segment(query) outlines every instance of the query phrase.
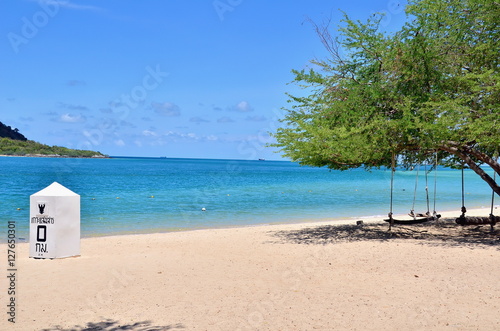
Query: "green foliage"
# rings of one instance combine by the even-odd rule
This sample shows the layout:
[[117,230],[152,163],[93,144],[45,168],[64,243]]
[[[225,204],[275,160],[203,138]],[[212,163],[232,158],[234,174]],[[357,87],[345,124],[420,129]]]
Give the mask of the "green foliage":
[[500,60],[498,53],[500,46],[500,3],[494,0],[410,0],[407,9],[408,22],[395,34],[380,33],[378,19],[372,18],[365,23],[352,21],[346,15],[337,38],[330,36],[326,29],[321,29],[321,39],[330,52],[329,58],[313,62],[315,69],[294,71],[296,83],[304,87],[309,96],[289,96],[290,105],[279,129],[273,134],[277,141],[273,146],[279,147],[286,156],[305,165],[326,166],[336,169],[391,166],[393,157],[406,166],[432,158],[436,152],[440,160],[449,164],[466,164],[475,170],[478,164],[489,163],[498,173],[500,166],[490,158],[496,155],[500,144]]
[[25,141],[17,140],[13,140],[9,138],[0,138],[0,155],[19,156],[24,156],[28,155],[35,156],[49,156],[72,157],[106,157],[99,152],[84,150],[76,150],[58,146],[50,146],[29,140]]
[[500,187],[479,165],[486,163],[500,176],[499,152],[500,135],[500,2],[496,0],[410,0],[406,10],[408,22],[395,34],[382,34],[379,29],[380,20],[375,16],[364,22],[354,22],[346,15],[335,39],[326,28],[315,26],[321,40],[331,54],[327,59],[312,61],[315,69],[295,71],[295,83],[304,88],[308,96],[289,96],[290,107],[282,121],[284,125],[273,134],[277,141],[273,146],[281,149],[285,156],[302,164],[344,170],[348,168],[394,166],[394,162],[409,167],[420,162],[434,162],[436,156],[441,164],[458,167],[466,166],[472,169],[500,196]]

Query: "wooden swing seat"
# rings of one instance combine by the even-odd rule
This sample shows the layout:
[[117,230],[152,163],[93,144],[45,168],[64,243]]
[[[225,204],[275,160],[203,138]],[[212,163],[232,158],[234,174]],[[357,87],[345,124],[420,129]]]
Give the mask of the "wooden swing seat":
[[496,223],[500,223],[500,216],[489,216],[485,217],[469,216],[461,216],[455,220],[457,224],[464,226],[469,225],[495,225]]
[[[393,224],[408,225],[426,223],[424,222],[433,221],[438,219],[442,216],[438,214],[439,215],[434,216],[422,217],[414,218],[405,220],[397,219],[393,219],[392,220]],[[383,220],[390,223],[391,219],[385,219]]]

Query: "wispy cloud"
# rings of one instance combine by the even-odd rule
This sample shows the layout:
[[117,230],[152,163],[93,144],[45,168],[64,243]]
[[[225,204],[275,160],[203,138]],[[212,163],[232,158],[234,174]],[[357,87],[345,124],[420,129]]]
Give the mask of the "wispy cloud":
[[245,121],[256,122],[262,122],[267,120],[268,119],[264,116],[260,116],[256,115],[257,116],[247,116],[245,120]]
[[86,118],[80,114],[78,115],[74,115],[67,113],[63,114],[59,117],[59,122],[68,123],[82,123],[86,121]]
[[174,142],[179,141],[196,141],[200,140],[200,138],[197,134],[190,132],[191,133],[187,133],[172,131],[167,131],[163,136],[169,140]]
[[88,107],[80,105],[70,104],[69,104],[61,102],[57,103],[58,107],[70,110],[77,111],[88,111],[89,109]]
[[116,146],[122,147],[126,145],[126,143],[121,139],[117,139],[119,140],[115,140],[114,142]]
[[149,129],[145,129],[147,130],[143,130],[142,135],[147,136],[157,137],[159,134],[153,130]]
[[206,123],[210,122],[209,120],[201,118],[202,117],[193,117],[188,121],[198,124],[202,123]]
[[151,104],[151,108],[153,109],[155,113],[165,116],[171,117],[180,116],[180,109],[176,104],[168,102],[159,103],[157,102],[152,102]]
[[246,101],[242,101],[237,104],[228,108],[229,111],[242,112],[242,113],[246,112],[250,112],[254,110],[252,106]]
[[235,122],[232,118],[226,116],[219,118],[217,121],[217,123],[233,123]]

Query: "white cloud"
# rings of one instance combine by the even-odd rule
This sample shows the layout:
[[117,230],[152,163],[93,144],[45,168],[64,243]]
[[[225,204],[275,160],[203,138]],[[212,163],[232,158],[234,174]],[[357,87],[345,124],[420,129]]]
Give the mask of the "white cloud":
[[197,134],[190,132],[191,133],[187,133],[172,131],[167,131],[164,136],[168,139],[175,141],[186,140],[196,141],[200,139],[197,135]]
[[86,121],[86,119],[84,116],[80,115],[74,115],[67,113],[66,114],[62,114],[59,119],[60,122],[69,123],[81,123]]
[[150,136],[155,137],[159,135],[155,132],[151,130],[145,130],[141,133],[145,136]]
[[206,135],[199,135],[193,132],[183,132],[170,130],[162,133],[150,129],[142,131],[142,138],[138,138],[134,143],[138,146],[146,145],[155,146],[165,145],[170,143],[191,142],[189,143],[204,142],[209,142],[224,141],[217,135],[212,134]]
[[236,105],[230,108],[231,111],[242,112],[249,112],[253,111],[253,107],[246,101],[241,101]]

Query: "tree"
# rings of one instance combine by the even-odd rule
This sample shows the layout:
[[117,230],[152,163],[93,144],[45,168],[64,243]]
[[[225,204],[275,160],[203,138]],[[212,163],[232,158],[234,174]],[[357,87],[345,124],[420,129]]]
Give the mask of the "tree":
[[9,138],[16,140],[26,141],[28,139],[22,134],[21,134],[17,128],[13,129],[9,126],[6,125],[1,122],[0,123],[0,138],[6,137]]
[[500,165],[497,161],[500,143],[500,2],[496,0],[410,0],[406,9],[407,21],[397,33],[389,34],[379,31],[381,16],[373,16],[365,22],[354,21],[345,16],[339,29],[339,36],[330,35],[328,26],[314,25],[319,36],[329,53],[328,59],[311,61],[315,67],[307,70],[294,70],[295,78],[294,82],[303,86],[309,96],[289,96],[290,106],[282,120],[283,126],[273,134],[277,142],[271,145],[280,148],[284,155],[304,165],[321,166],[342,170],[359,167],[372,168],[392,165],[394,160],[406,167],[438,157],[441,164],[470,167],[500,195],[500,186],[479,166],[486,163],[500,176]]

